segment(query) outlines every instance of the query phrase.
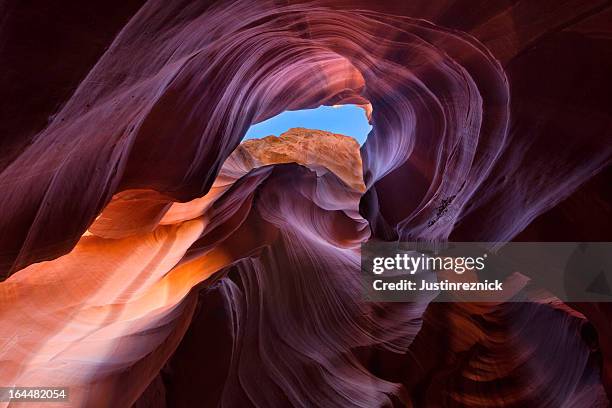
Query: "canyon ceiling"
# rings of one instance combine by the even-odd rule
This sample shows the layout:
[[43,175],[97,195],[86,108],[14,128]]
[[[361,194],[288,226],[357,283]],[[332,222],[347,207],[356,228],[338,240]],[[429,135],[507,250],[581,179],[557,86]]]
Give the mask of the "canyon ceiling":
[[[0,386],[68,386],[71,406],[320,406],[324,407],[431,406],[607,406],[612,394],[612,303],[565,304],[552,296],[521,303],[375,303],[362,300],[359,278],[360,245],[370,240],[479,241],[612,241],[612,3],[608,1],[361,1],[128,1],[3,2],[0,34]],[[280,137],[240,142],[249,126],[287,110],[352,103],[365,109],[373,128],[362,148],[350,137],[295,128]]]

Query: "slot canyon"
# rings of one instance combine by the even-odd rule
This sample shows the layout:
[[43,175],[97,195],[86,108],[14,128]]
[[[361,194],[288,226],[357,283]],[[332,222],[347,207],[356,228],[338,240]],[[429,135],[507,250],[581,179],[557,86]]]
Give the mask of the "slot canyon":
[[[513,295],[530,297],[526,302],[438,303],[427,300],[403,303],[367,302],[362,299],[359,276],[361,244],[371,241],[484,242],[537,241],[612,241],[612,4],[608,1],[425,0],[404,1],[324,0],[252,0],[218,1],[158,0],[27,2],[8,0],[0,8],[0,72],[0,386],[68,386],[70,406],[119,407],[607,407],[612,397],[612,303],[563,302],[552,293],[528,294],[520,284]],[[316,129],[296,128],[260,139],[242,140],[249,127],[286,111],[349,104],[363,108],[372,129],[362,147],[351,137]],[[0,402],[0,406],[23,406],[17,402]]]

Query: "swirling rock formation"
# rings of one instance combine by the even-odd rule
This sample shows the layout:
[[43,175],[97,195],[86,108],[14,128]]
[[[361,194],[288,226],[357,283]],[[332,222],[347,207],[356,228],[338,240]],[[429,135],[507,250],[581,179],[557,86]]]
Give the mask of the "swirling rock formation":
[[[0,385],[68,385],[71,406],[364,406],[606,406],[612,393],[612,333],[609,306],[594,304],[564,305],[552,297],[529,303],[467,304],[380,304],[363,302],[358,274],[360,244],[367,241],[408,239],[504,242],[524,238],[555,240],[562,220],[565,239],[609,238],[610,192],[612,86],[612,7],[605,1],[534,2],[492,1],[478,6],[462,0],[397,2],[331,1],[149,1],[110,6],[57,5],[63,21],[24,32],[22,26],[35,26],[47,5],[8,2],[2,25],[3,94],[0,187]],[[374,127],[359,154],[352,139],[324,134],[309,136],[298,130],[277,138],[239,143],[249,126],[286,110],[347,103],[363,105]],[[36,52],[42,44],[70,44]],[[576,204],[589,197],[589,214]],[[71,69],[53,69],[58,60]]]

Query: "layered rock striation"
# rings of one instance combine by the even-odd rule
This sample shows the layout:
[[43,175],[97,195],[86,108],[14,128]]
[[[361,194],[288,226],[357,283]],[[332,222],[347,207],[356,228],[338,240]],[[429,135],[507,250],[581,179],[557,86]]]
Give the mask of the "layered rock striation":
[[[611,160],[612,12],[607,2],[592,0],[562,3],[491,1],[477,7],[463,0],[410,1],[148,1],[57,5],[57,11],[37,3],[7,2],[2,28],[1,71],[0,212],[0,385],[70,386],[70,404],[89,406],[399,406],[606,406],[612,391],[611,309],[605,304],[563,304],[555,297],[510,304],[380,304],[363,302],[359,279],[359,247],[368,240],[401,240],[506,242],[515,239],[610,239],[609,168]],[[294,130],[280,137],[239,143],[249,126],[288,110],[349,103],[365,106],[374,129],[361,149],[345,137]],[[57,12],[56,25],[40,17]]]

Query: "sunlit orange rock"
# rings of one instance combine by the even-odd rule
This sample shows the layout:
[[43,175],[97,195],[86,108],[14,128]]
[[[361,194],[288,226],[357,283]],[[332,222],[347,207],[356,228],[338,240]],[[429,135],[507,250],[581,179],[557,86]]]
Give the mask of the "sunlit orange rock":
[[[360,243],[369,240],[481,241],[501,243],[517,239],[612,241],[610,220],[612,76],[612,12],[605,0],[517,1],[419,0],[407,1],[326,0],[248,1],[96,0],[49,6],[43,2],[9,1],[2,16],[0,68],[0,386],[70,386],[70,406],[164,406],[166,399],[176,406],[319,406],[323,407],[444,406],[608,406],[612,391],[611,309],[604,304],[563,305],[557,300],[511,304],[365,303],[359,280]],[[248,143],[232,155],[249,127],[284,111],[349,103],[363,107],[373,128],[361,150],[349,139],[342,148],[335,136],[288,135]]]
[[300,128],[292,128],[282,134],[278,137],[274,136],[268,136],[264,138],[244,141],[233,153],[252,166],[295,162],[313,168],[323,167],[336,174],[348,185],[358,191],[365,192],[362,170],[362,164],[358,143],[354,138],[319,130]]
[[[165,347],[165,339],[179,338],[185,328],[179,323],[190,316],[192,309],[181,305],[193,302],[186,298],[192,288],[266,242],[266,234],[254,234],[246,217],[250,211],[251,191],[242,196],[240,188],[229,196],[230,206],[220,213],[212,206],[221,205],[231,186],[253,180],[256,186],[267,178],[248,174],[256,168],[278,164],[301,163],[310,169],[307,173],[335,178],[334,169],[340,173],[338,177],[362,192],[361,163],[357,142],[350,137],[312,130],[302,130],[277,137],[245,141],[228,159],[208,194],[188,203],[174,203],[169,198],[150,190],[127,190],[116,195],[70,253],[53,260],[33,264],[0,283],[0,330],[13,333],[0,350],[0,384],[67,386],[71,389],[69,405],[91,403],[91,398],[109,398],[103,404],[134,399],[143,390],[137,387],[128,390],[118,399],[108,395],[110,388],[119,386],[122,371],[150,354],[148,366],[158,370],[176,345]],[[338,189],[346,189],[352,199],[346,203],[346,211],[354,214],[360,194],[339,182]],[[187,251],[200,239],[211,239],[215,247],[187,255]],[[226,229],[226,233],[218,234],[219,229]],[[150,334],[135,335],[142,331]]]

